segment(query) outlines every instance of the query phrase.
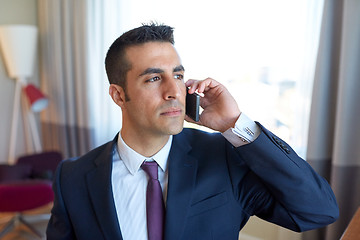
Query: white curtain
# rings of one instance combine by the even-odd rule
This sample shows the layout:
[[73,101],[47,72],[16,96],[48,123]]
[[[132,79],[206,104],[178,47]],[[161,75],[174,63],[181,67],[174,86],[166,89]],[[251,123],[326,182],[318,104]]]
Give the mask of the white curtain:
[[115,39],[121,35],[124,31],[120,24],[121,22],[118,16],[122,8],[122,1],[116,0],[96,1],[98,0],[87,0],[87,10],[88,14],[86,23],[88,30],[88,34],[87,38],[88,42],[87,48],[89,65],[88,64],[89,82],[89,87],[88,102],[90,106],[89,115],[89,124],[94,131],[93,141],[93,145],[97,146],[111,140],[120,129],[121,127],[121,110],[111,99],[108,93],[109,85],[105,71],[105,58],[107,50]]
[[46,0],[39,0],[38,5],[41,60],[41,78],[42,88],[50,99],[50,107],[41,115],[41,121],[44,145],[45,149],[58,149],[67,157],[78,156],[111,139],[119,131],[121,124],[120,110],[112,102],[108,94],[108,84],[104,68],[104,60],[107,48],[110,44],[121,32],[116,16],[119,6],[119,1],[113,0],[104,1],[86,0],[73,1],[69,0],[56,1]]
[[[187,71],[187,77],[200,79],[211,76],[227,85],[237,99],[242,110],[255,120],[259,120],[289,142],[303,156],[305,155],[307,124],[314,60],[314,53],[317,45],[319,14],[323,1],[295,1],[291,3],[285,0],[267,1],[263,0],[249,1],[226,0],[222,2],[200,0],[196,2],[185,0],[174,8],[174,2],[162,0],[146,1],[139,0],[127,1],[112,0],[102,1],[95,0],[61,1],[39,0],[39,21],[41,38],[42,60],[41,78],[44,91],[48,93],[52,101],[49,108],[42,116],[43,136],[45,140],[45,148],[62,148],[65,155],[78,155],[109,140],[121,128],[121,111],[111,100],[108,94],[108,86],[104,69],[105,52],[113,40],[126,30],[152,20],[175,26],[176,47],[181,55]],[[296,83],[295,93],[290,93],[291,97],[290,101],[287,96],[275,96],[288,82]],[[278,108],[279,103],[289,102],[285,109]],[[297,18],[292,17],[296,10]],[[277,122],[282,122],[280,128]]]
[[338,202],[340,213],[339,219],[333,224],[324,229],[304,233],[304,239],[315,240],[332,240],[339,239],[353,216],[360,205],[360,152],[359,143],[360,129],[359,125],[360,121],[360,77],[360,0],[326,0],[325,4],[315,78],[312,101],[309,132],[309,148],[307,154],[308,161],[314,168],[328,179],[333,189]]

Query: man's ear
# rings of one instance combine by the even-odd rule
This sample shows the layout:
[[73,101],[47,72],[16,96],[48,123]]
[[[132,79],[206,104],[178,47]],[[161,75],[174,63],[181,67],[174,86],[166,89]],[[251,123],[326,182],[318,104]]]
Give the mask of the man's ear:
[[109,94],[115,103],[122,108],[123,108],[124,104],[126,100],[125,99],[125,93],[124,89],[120,86],[116,84],[110,84],[109,90]]

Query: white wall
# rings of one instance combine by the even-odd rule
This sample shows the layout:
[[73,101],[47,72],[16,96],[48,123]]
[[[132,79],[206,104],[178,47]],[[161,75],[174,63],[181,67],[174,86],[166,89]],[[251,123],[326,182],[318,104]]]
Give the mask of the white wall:
[[[9,147],[13,102],[15,86],[15,81],[7,76],[7,74],[2,56],[1,55],[0,62],[0,163],[4,163],[7,162]],[[37,0],[0,0],[0,25],[5,24],[20,24],[37,25]],[[22,126],[22,118],[19,117],[17,133],[18,131],[17,140],[18,144],[17,144],[15,156],[18,156],[25,153],[26,151]],[[38,65],[35,64],[34,76],[27,81],[39,86]]]

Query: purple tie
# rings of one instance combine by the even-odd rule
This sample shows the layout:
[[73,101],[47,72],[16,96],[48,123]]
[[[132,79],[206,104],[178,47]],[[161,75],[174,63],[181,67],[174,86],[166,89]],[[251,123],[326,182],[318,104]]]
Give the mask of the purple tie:
[[164,205],[162,192],[159,180],[158,179],[158,166],[156,162],[144,162],[140,167],[148,174],[149,178],[146,195],[146,205],[147,217],[148,239],[151,240],[163,240],[163,230],[165,215],[165,209]]

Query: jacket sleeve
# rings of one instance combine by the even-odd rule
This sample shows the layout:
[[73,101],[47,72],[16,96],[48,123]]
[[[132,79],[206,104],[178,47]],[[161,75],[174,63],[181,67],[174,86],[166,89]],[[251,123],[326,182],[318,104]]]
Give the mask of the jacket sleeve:
[[332,190],[327,181],[316,173],[307,162],[300,158],[290,146],[272,133],[259,124],[262,132],[254,142],[237,148],[235,148],[238,164],[245,163],[251,170],[247,176],[238,181],[237,191],[245,194],[248,202],[247,213],[250,215],[256,215],[263,219],[274,223],[295,231],[299,232],[321,227],[333,222],[338,218],[339,212],[335,197]]
[[46,234],[48,240],[64,240],[77,239],[74,235],[73,229],[67,213],[65,205],[62,197],[61,188],[61,175],[62,167],[65,161],[62,161],[57,168],[55,175],[53,186],[54,195],[55,195],[53,207],[51,211],[51,216],[47,227]]

